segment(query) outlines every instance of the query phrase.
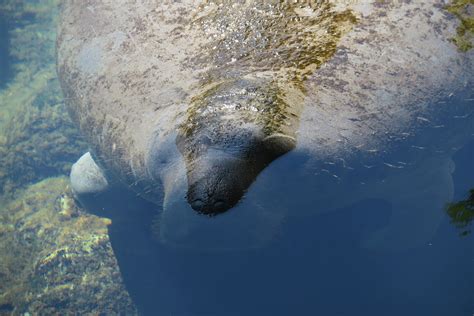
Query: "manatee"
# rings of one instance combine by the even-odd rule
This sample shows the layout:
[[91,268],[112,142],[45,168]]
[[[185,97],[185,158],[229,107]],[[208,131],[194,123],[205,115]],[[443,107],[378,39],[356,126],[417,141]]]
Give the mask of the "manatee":
[[[433,235],[441,218],[441,207],[452,199],[453,155],[473,134],[472,104],[473,52],[456,46],[462,15],[449,13],[443,1],[258,1],[189,0],[177,1],[81,1],[63,0],[57,40],[58,73],[70,114],[90,145],[90,152],[72,168],[71,185],[77,196],[107,190],[107,183],[120,183],[156,204],[160,210],[158,223],[160,239],[169,244],[198,244],[211,247],[260,245],[272,239],[285,217],[312,214],[338,208],[364,198],[384,198],[392,204],[392,218],[388,226],[363,242],[368,247],[384,246],[391,248],[421,245]],[[377,171],[368,176],[364,173],[371,168]],[[400,157],[394,162],[385,157]]]

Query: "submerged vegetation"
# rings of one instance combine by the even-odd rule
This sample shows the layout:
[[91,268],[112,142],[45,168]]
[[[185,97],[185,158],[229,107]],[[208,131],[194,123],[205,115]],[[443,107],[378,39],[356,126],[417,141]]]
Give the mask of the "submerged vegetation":
[[457,35],[451,39],[461,52],[466,52],[473,48],[474,42],[474,0],[453,0],[450,4],[446,6],[446,10],[457,17],[461,21],[457,29]]
[[109,220],[82,213],[71,197],[66,176],[69,172],[71,164],[85,151],[86,146],[73,126],[66,112],[55,69],[55,30],[58,0],[32,1],[9,0],[0,2],[0,18],[8,24],[8,62],[11,75],[0,89],[0,314],[25,315],[73,314],[136,314],[136,310],[124,286],[108,235]]
[[[14,75],[13,81],[11,79],[10,85],[22,84],[27,86],[34,78],[39,71],[45,70],[49,67],[54,74],[55,70],[54,66],[55,50],[55,33],[54,28],[56,23],[59,0],[30,1],[24,0],[8,0],[0,2],[0,19],[9,26],[8,34],[9,40],[9,59]],[[1,101],[0,106],[4,107],[8,105]]]
[[0,193],[10,194],[23,185],[51,176],[68,174],[71,164],[86,148],[85,143],[78,139],[78,134],[69,119],[60,98],[60,93],[57,81],[54,77],[45,82],[43,87],[29,101],[30,105],[26,111],[20,111],[12,115],[10,121],[5,122],[5,130],[0,139]]
[[55,27],[58,1],[49,0],[39,3],[31,1],[6,1],[0,5],[0,18],[11,20],[9,31],[9,58],[14,77],[0,92],[0,194],[11,194],[17,189],[46,177],[67,174],[71,164],[86,148],[85,143],[81,141],[64,108],[63,101],[55,71]]
[[447,208],[447,212],[451,219],[451,221],[455,226],[461,230],[461,235],[463,236],[468,235],[471,231],[470,226],[474,220],[474,189],[471,189],[468,198],[459,202],[449,204]]
[[0,306],[16,315],[35,315],[68,314],[72,311],[76,314],[136,314],[133,304],[123,285],[118,266],[110,244],[107,228],[111,221],[82,213],[76,206],[67,188],[68,180],[63,177],[46,179],[16,193],[16,198],[5,204],[0,212]]

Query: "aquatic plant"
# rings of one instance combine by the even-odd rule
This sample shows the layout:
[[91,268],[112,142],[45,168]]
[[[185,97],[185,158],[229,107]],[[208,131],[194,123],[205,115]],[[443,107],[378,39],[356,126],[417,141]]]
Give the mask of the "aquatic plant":
[[20,20],[30,19],[34,16],[41,15],[39,14],[47,15],[51,13],[51,7],[59,5],[59,0],[44,0],[40,2],[31,0],[3,0],[0,4],[0,17],[5,19],[16,20],[22,21]]
[[452,0],[452,2],[445,7],[446,10],[457,17],[460,21],[460,23],[456,30],[457,35],[451,39],[453,43],[457,46],[460,51],[466,52],[473,48],[474,38],[474,0]]
[[9,43],[8,48],[9,63],[14,73],[14,77],[5,88],[0,91],[0,132],[2,123],[10,119],[10,113],[21,111],[31,105],[28,101],[44,87],[45,81],[55,76],[55,27],[59,2],[50,0],[40,2],[34,1],[21,1],[5,0],[0,5],[0,19],[6,23]]
[[77,159],[85,149],[85,143],[80,140],[63,106],[63,99],[56,76],[55,63],[55,26],[58,0],[50,0],[40,2],[33,1],[8,1],[0,3],[0,17],[11,21],[9,53],[15,77],[0,92],[0,193],[10,194],[20,187],[49,176],[68,174],[71,163]]
[[14,199],[0,204],[0,311],[10,312],[16,315],[28,313],[34,315],[69,314],[74,310],[74,314],[136,314],[136,310],[123,284],[119,269],[109,241],[107,226],[111,223],[110,220],[83,213],[77,208],[68,189],[68,180],[64,177],[47,179],[17,192]]
[[5,0],[0,5],[0,19],[5,22],[10,26],[9,32],[9,55],[16,77],[13,81],[18,81],[34,75],[41,69],[53,64],[55,59],[55,28],[58,10],[59,0],[32,1],[20,0]]
[[468,235],[471,231],[469,227],[472,223],[474,219],[474,189],[471,189],[468,198],[464,200],[454,203],[449,204],[447,207],[447,213],[450,217],[452,222],[457,228],[461,230],[461,235],[463,236]]
[[10,36],[10,54],[14,77],[0,92],[0,267],[0,314],[68,314],[72,312],[80,314],[117,314],[121,312],[128,314],[136,314],[136,310],[122,282],[119,269],[109,241],[107,227],[111,221],[81,213],[70,196],[67,178],[45,178],[69,173],[71,163],[77,159],[85,149],[85,143],[80,139],[65,110],[63,99],[56,76],[54,56],[55,36],[54,30],[57,1],[46,1],[34,4],[23,1],[8,1],[0,5],[0,18],[7,16],[14,21]]
[[47,177],[69,173],[71,163],[84,152],[87,145],[80,139],[64,108],[59,90],[59,86],[55,78],[45,79],[44,87],[35,92],[31,98],[27,101],[31,106],[13,114],[9,122],[4,123],[5,129],[0,138],[0,193],[10,193],[19,187]]
[[67,178],[45,178],[69,173],[70,166],[85,149],[85,143],[80,139],[65,110],[55,70],[55,29],[58,1],[6,1],[0,3],[0,19],[9,19],[9,54],[14,76],[0,91],[0,314],[69,314],[73,311],[78,314],[116,314],[120,312],[136,314],[136,310],[123,285],[119,270],[109,241],[107,227],[111,221],[82,213],[76,206],[68,190]]

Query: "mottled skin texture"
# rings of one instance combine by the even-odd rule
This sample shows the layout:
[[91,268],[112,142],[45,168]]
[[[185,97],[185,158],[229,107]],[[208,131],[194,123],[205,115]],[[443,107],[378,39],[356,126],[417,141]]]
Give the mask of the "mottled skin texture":
[[[68,98],[73,98],[71,112],[94,146],[94,151],[113,172],[130,184],[141,178],[142,182],[137,190],[156,197],[155,183],[148,183],[147,159],[159,159],[149,152],[153,137],[157,137],[159,142],[171,132],[179,130],[182,141],[178,145],[187,163],[190,186],[200,181],[191,171],[203,169],[195,166],[207,152],[207,148],[200,149],[208,139],[209,147],[224,152],[240,147],[244,156],[252,153],[254,162],[243,169],[255,169],[234,194],[234,189],[224,190],[223,196],[236,196],[228,202],[226,197],[218,197],[213,200],[225,204],[216,211],[223,211],[234,205],[258,173],[272,160],[294,147],[294,139],[305,91],[303,85],[307,75],[334,54],[337,40],[357,20],[350,11],[334,11],[329,3],[319,6],[320,12],[311,17],[303,17],[301,22],[292,22],[295,15],[294,6],[247,2],[235,8],[218,2],[201,3],[192,1],[182,3],[166,2],[157,7],[152,3],[124,4],[123,8],[112,10],[116,3],[64,4],[62,29],[59,38],[59,71]],[[270,135],[274,144],[277,135],[282,135],[282,144],[263,146],[263,140]],[[266,148],[277,150],[263,155],[255,148]],[[206,186],[217,186],[224,181],[211,179]],[[224,166],[215,174],[234,174]],[[203,203],[213,202],[196,197]],[[255,12],[254,6],[260,8],[262,12]],[[197,191],[210,191],[198,187]]]
[[[300,171],[303,175],[309,166],[317,170],[323,170],[322,161],[351,160],[362,165],[366,155],[387,150],[396,141],[410,138],[419,125],[434,121],[447,109],[437,103],[453,95],[462,95],[472,87],[473,52],[461,53],[449,39],[455,32],[457,19],[445,12],[440,1],[387,4],[379,1],[330,1],[310,6],[266,1],[119,1],[64,1],[58,39],[58,71],[71,114],[90,143],[96,158],[107,171],[144,197],[164,205],[164,213],[185,197],[195,210],[209,214],[222,212],[234,206],[257,176],[274,159],[291,150],[307,157],[307,164]],[[302,192],[308,193],[316,190],[318,180],[310,180]],[[448,147],[456,146],[466,140],[466,135],[453,140]],[[185,210],[175,212],[180,221],[186,219]],[[425,144],[435,152],[438,139]],[[471,129],[472,119],[462,123]],[[440,159],[451,156],[451,148]]]

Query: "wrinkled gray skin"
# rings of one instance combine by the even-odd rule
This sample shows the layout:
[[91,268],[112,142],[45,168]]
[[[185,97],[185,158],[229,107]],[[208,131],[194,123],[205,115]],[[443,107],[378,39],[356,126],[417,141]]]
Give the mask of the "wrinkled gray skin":
[[[378,1],[330,1],[326,4],[277,6],[274,2],[245,1],[239,5],[234,1],[80,1],[64,0],[58,38],[58,72],[71,115],[89,141],[94,158],[109,178],[122,183],[142,196],[162,206],[159,232],[162,242],[179,246],[211,248],[256,247],[272,239],[284,217],[306,213],[312,214],[348,205],[362,198],[373,197],[386,199],[392,202],[391,224],[364,241],[364,246],[394,249],[423,245],[435,232],[440,219],[442,206],[451,199],[453,191],[451,175],[454,167],[449,157],[472,135],[472,115],[464,116],[472,86],[473,52],[461,53],[451,42],[458,20],[444,11],[440,1],[389,4]],[[86,181],[79,176],[89,171],[76,165],[71,178],[73,188]],[[381,169],[377,177],[363,178],[356,170],[373,167]],[[404,161],[384,161],[384,153],[398,152]],[[346,25],[331,29],[331,17],[339,14]],[[301,162],[296,166],[284,159],[274,160],[289,152]],[[435,131],[439,131],[436,138],[425,137],[423,130]],[[331,170],[333,165],[339,165],[338,174]],[[327,176],[334,178],[334,184],[328,184]],[[308,202],[315,206],[308,211]]]

